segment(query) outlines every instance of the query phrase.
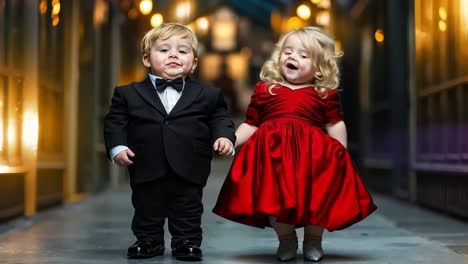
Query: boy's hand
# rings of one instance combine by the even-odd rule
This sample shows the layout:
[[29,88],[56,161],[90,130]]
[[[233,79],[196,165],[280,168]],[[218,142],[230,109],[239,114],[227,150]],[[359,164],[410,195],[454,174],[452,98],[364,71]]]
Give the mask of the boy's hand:
[[220,137],[214,142],[213,147],[214,151],[215,151],[220,155],[227,156],[232,155],[234,149],[232,143],[228,138]]
[[133,164],[133,161],[130,160],[130,158],[135,156],[135,155],[129,148],[118,153],[114,158],[115,163],[119,164],[117,165],[124,167]]

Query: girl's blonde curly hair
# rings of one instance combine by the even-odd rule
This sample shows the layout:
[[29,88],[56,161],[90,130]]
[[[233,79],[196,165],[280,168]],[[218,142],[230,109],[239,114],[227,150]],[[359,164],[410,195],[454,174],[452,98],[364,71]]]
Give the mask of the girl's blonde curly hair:
[[313,65],[318,69],[318,73],[315,76],[313,83],[315,90],[321,94],[326,94],[327,90],[336,89],[339,85],[339,69],[337,59],[342,56],[342,52],[336,54],[335,50],[333,38],[317,27],[310,27],[298,28],[283,35],[276,44],[275,48],[270,58],[263,64],[260,74],[261,80],[274,84],[268,88],[271,94],[271,88],[275,87],[274,83],[282,83],[286,81],[280,70],[279,61],[280,57],[285,45],[285,43],[289,36],[294,35],[298,37],[310,54]]

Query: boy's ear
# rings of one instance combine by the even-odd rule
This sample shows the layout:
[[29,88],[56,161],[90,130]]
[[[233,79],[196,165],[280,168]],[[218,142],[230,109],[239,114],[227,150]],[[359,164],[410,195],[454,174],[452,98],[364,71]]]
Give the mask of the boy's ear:
[[192,66],[191,73],[193,73],[194,72],[196,68],[198,63],[198,59],[196,58],[194,58],[193,65]]
[[150,58],[149,54],[145,54],[142,56],[142,60],[145,67],[149,68],[151,66],[150,63]]

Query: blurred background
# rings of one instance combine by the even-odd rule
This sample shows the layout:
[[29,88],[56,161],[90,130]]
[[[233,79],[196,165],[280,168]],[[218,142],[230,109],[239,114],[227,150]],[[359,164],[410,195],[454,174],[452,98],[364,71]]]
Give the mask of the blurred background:
[[349,149],[370,190],[446,213],[468,218],[468,108],[465,104],[468,100],[468,0],[198,0],[0,0],[0,222],[17,217],[34,215],[39,211],[88,198],[93,194],[127,185],[126,173],[106,160],[103,142],[102,121],[107,112],[114,86],[144,79],[146,72],[141,62],[139,41],[147,30],[164,22],[179,22],[190,26],[200,39],[200,62],[194,78],[213,84],[224,91],[229,108],[234,119],[241,121],[262,64],[269,56],[279,35],[294,28],[309,25],[322,27],[336,37],[336,48],[344,52],[341,62],[342,78],[342,98],[349,138]]

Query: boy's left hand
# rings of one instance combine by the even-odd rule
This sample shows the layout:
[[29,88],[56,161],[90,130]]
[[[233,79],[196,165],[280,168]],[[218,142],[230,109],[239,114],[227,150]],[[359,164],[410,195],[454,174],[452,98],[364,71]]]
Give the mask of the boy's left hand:
[[233,144],[228,138],[220,137],[214,142],[213,147],[214,151],[218,153],[220,155],[227,156],[232,155],[234,148],[233,149]]

